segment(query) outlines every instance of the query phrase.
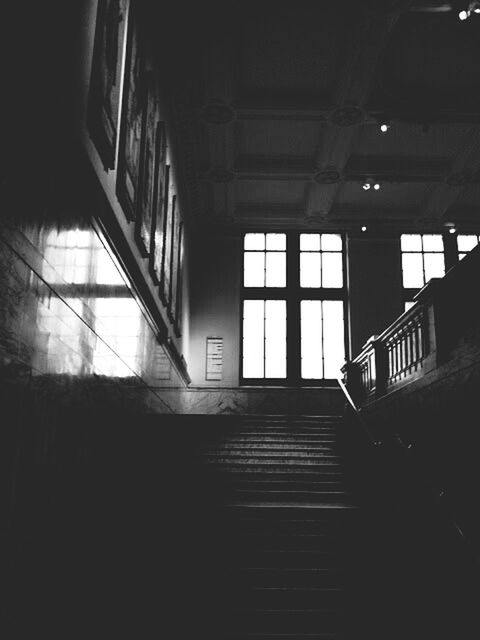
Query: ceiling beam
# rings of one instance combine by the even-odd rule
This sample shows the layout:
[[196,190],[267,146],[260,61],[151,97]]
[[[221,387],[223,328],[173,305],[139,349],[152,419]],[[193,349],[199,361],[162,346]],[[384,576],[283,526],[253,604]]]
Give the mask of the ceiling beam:
[[[364,16],[363,20],[357,25],[356,34],[337,82],[333,97],[334,104],[340,107],[352,105],[358,109],[359,118],[357,124],[363,121],[363,110],[366,104],[374,82],[378,65],[390,35],[398,20],[401,11],[396,11],[377,18]],[[318,169],[333,167],[341,173],[344,169],[351,152],[353,141],[357,128],[353,122],[351,126],[339,126],[331,122],[323,131],[317,153],[316,162]],[[307,215],[325,217],[329,214],[337,193],[338,185],[330,185],[326,188],[322,185],[312,184],[307,198],[306,207]]]

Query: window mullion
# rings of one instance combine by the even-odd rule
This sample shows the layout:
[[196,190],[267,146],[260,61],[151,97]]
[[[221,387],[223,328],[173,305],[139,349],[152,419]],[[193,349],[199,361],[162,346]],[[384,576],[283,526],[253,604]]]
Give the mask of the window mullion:
[[300,273],[299,264],[300,260],[299,245],[299,233],[292,233],[287,234],[287,289],[288,293],[287,298],[287,379],[290,384],[297,384],[300,379],[300,288],[299,283]]

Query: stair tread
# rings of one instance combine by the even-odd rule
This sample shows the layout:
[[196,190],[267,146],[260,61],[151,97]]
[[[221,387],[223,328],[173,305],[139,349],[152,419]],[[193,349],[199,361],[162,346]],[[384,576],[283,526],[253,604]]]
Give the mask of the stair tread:
[[358,509],[357,505],[344,503],[308,503],[286,502],[278,503],[280,502],[261,502],[255,503],[239,502],[235,503],[231,501],[228,506],[233,507],[245,507],[258,508],[260,507],[277,508],[281,507],[299,509],[323,509],[327,510],[332,509]]

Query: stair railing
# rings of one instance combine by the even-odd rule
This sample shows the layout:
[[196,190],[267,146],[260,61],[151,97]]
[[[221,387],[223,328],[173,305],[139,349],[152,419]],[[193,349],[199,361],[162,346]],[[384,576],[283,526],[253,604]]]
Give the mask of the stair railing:
[[[438,487],[424,474],[424,467],[416,456],[413,444],[404,442],[398,433],[388,433],[388,443],[386,438],[380,439],[374,435],[374,430],[366,420],[361,410],[356,404],[342,378],[338,376],[337,380],[354,417],[373,453],[373,446],[383,452],[381,455],[384,469],[389,469],[390,473],[397,466],[394,461],[400,461],[402,467],[402,475],[408,478],[409,484],[417,486],[421,484],[431,506],[437,510],[448,527],[455,533],[457,540],[474,565],[480,569],[480,560],[473,546],[457,521],[454,511],[448,504],[446,490]],[[379,458],[375,457],[375,461],[378,467]]]

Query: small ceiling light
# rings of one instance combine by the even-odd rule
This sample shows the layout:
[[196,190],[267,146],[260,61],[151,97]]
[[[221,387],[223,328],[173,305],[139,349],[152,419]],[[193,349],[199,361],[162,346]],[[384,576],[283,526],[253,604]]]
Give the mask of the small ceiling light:
[[371,188],[371,184],[368,182],[366,182],[364,183],[362,188],[366,191],[367,191]]
[[466,9],[460,11],[458,14],[460,21],[464,21],[468,19],[472,14],[472,13],[476,14],[480,14],[480,0],[471,0]]
[[361,229],[362,232],[366,232],[367,231],[367,227],[366,226],[362,226]]
[[455,227],[450,227],[449,229],[449,233],[452,234],[456,233],[456,231]]
[[380,125],[380,129],[382,133],[387,133],[390,127],[390,125],[386,123],[383,123]]
[[378,189],[379,191],[381,187],[379,183],[375,183],[373,186],[374,190],[378,191]]

